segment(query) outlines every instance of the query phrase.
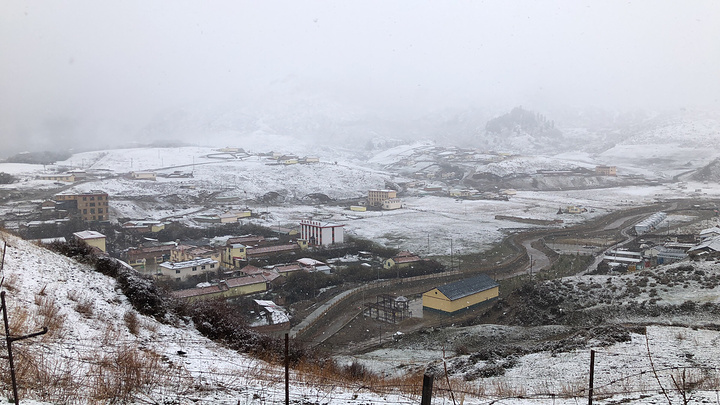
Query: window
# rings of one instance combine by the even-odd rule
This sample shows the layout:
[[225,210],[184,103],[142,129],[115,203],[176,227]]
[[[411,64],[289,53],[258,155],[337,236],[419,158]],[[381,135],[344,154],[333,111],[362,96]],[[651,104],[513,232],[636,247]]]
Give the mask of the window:
[[103,213],[103,209],[101,208],[99,208],[98,211],[99,214],[102,214]]
[[92,220],[96,220],[96,218],[93,214],[92,219]]
[[174,272],[176,272],[176,274],[180,274],[181,271],[178,269]]
[[94,201],[95,199],[94,195],[93,197],[92,195],[90,198],[91,201]]
[[100,201],[104,198],[102,196],[98,196],[97,200]]
[[87,197],[82,197],[83,201],[87,201]]
[[192,271],[197,271],[197,266],[193,267],[192,266]]
[[214,268],[215,266],[215,264],[211,264],[210,267],[210,268]]
[[83,209],[83,214],[87,214],[87,209]]
[[200,267],[202,268],[200,269],[205,270],[206,268],[206,266],[204,265]]
[[93,203],[89,203],[89,206],[94,207],[95,205],[94,201]]
[[95,209],[93,208],[91,208],[90,211],[91,214],[95,214]]

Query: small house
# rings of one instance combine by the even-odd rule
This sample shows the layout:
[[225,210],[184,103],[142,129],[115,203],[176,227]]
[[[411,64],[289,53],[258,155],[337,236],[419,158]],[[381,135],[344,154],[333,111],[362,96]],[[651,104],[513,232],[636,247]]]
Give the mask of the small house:
[[88,244],[90,246],[98,249],[104,253],[107,253],[106,246],[106,236],[98,232],[89,230],[87,231],[77,232],[73,234],[76,239],[81,240]]
[[156,173],[154,172],[140,171],[142,172],[131,172],[130,175],[132,179],[137,180],[147,180],[156,181],[157,177]]

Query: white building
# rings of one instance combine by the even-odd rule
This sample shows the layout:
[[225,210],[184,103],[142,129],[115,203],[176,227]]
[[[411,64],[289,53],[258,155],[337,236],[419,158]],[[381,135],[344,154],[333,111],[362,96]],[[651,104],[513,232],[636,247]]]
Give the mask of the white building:
[[156,173],[154,172],[131,172],[131,177],[132,179],[141,180],[150,180],[155,181],[157,177]]
[[308,220],[301,220],[301,238],[307,240],[310,245],[321,246],[326,246],[344,243],[343,226],[345,225],[334,224]]
[[194,275],[207,273],[215,271],[219,268],[218,261],[208,258],[202,258],[181,262],[165,262],[160,264],[159,268],[161,275],[178,281],[183,281]]
[[398,209],[402,208],[402,200],[396,198],[394,199],[388,199],[383,201],[382,204],[381,208],[384,210],[391,210]]

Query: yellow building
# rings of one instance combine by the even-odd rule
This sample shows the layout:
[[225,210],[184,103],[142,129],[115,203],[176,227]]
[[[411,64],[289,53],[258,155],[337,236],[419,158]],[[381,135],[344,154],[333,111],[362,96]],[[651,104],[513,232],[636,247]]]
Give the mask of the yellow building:
[[71,207],[76,209],[80,216],[85,221],[105,221],[109,220],[109,205],[108,207],[109,198],[107,193],[100,191],[91,191],[90,193],[76,194],[61,194],[55,195],[55,201],[62,202],[68,201],[75,206]]
[[154,172],[131,172],[130,174],[132,179],[141,180],[149,180],[156,181],[157,179],[157,174]]
[[204,299],[231,298],[261,292],[267,291],[267,279],[261,274],[247,276],[224,280],[217,284],[209,286],[176,291],[171,294],[175,297],[185,299],[191,302]]
[[596,166],[595,171],[598,176],[617,176],[617,170],[616,166],[612,166],[598,165],[600,166]]
[[498,297],[499,293],[499,285],[491,278],[484,274],[441,286],[433,289],[423,294],[423,309],[434,310],[447,313],[454,313],[482,303]]
[[98,232],[88,230],[74,233],[75,238],[83,241],[92,247],[96,247],[103,252],[107,253],[106,246],[106,236]]
[[37,179],[44,180],[60,181],[67,182],[75,182],[77,177],[73,174],[69,174],[65,173],[66,174],[52,174],[40,175]]
[[222,263],[223,267],[227,268],[231,268],[236,267],[236,260],[240,260],[243,261],[247,259],[247,248],[245,244],[239,243],[232,243],[227,245],[226,245],[222,253]]
[[381,206],[385,200],[397,198],[397,192],[394,190],[389,190],[385,189],[383,190],[368,190],[368,196],[367,201],[369,206],[373,207],[377,206]]

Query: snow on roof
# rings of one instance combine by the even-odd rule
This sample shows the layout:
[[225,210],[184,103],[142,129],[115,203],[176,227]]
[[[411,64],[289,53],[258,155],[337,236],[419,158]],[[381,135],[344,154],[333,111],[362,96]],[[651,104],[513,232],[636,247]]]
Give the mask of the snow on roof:
[[217,264],[218,261],[208,258],[202,258],[181,262],[164,262],[160,264],[160,266],[169,269],[173,270],[209,264]]
[[272,301],[264,300],[254,300],[258,305],[262,307],[270,314],[271,320],[271,324],[275,325],[285,323],[290,321],[290,317],[286,312],[284,308],[279,306]]
[[423,260],[418,256],[404,256],[400,257],[398,257],[391,259],[397,264],[401,264],[417,262]]
[[720,251],[720,236],[708,239],[697,245],[689,249],[688,252],[700,250],[707,249],[714,251]]
[[322,262],[311,258],[303,258],[295,260],[300,264],[307,267],[310,267],[322,265],[326,264]]
[[608,260],[616,262],[629,263],[639,263],[643,261],[642,259],[638,258],[632,258],[628,257],[616,256],[605,255],[603,260]]
[[279,265],[274,268],[275,271],[279,273],[289,273],[289,272],[302,270],[302,267],[298,264],[287,264],[283,265]]
[[302,220],[301,223],[302,224],[315,227],[324,228],[330,228],[343,227],[346,225],[342,224],[341,224],[325,222],[306,220]]
[[211,294],[219,293],[225,290],[225,289],[218,285],[211,285],[209,286],[203,286],[195,288],[173,291],[172,295],[177,298],[185,298],[194,297]]
[[698,234],[702,237],[703,236],[705,236],[711,234],[716,234],[720,235],[720,227],[716,226],[713,227],[704,229]]
[[74,233],[73,235],[78,238],[83,240],[92,239],[106,238],[106,236],[100,233],[95,231],[87,230],[88,231],[83,231]]

